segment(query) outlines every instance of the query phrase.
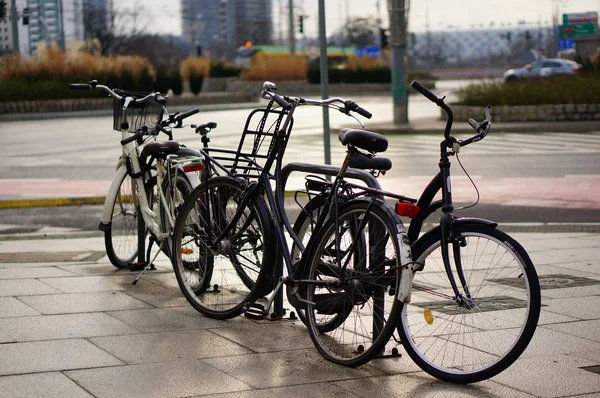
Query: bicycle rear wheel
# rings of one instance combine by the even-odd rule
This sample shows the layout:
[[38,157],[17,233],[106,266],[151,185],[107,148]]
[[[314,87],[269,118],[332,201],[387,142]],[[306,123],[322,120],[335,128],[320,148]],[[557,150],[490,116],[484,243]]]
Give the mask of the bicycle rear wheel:
[[[456,300],[442,261],[439,227],[424,235],[412,246],[413,259],[424,264],[424,268],[414,274],[411,304],[402,304],[401,322],[398,329],[403,346],[411,358],[425,371],[436,378],[453,383],[473,383],[493,377],[511,365],[525,349],[533,336],[539,316],[541,303],[539,282],[533,264],[523,247],[508,235],[490,226],[469,224],[455,226],[453,230],[457,243],[449,246],[450,259],[455,279],[460,291],[470,293],[462,303]],[[462,287],[461,279],[468,288]]]
[[[251,198],[233,229],[221,240],[216,241],[230,223],[244,194],[244,185],[229,177],[215,177],[195,188],[186,201],[177,218],[173,239],[173,264],[178,283],[188,302],[198,311],[206,316],[219,319],[228,319],[239,315],[244,311],[246,302],[253,302],[266,290],[271,289],[273,268],[276,258],[276,241],[274,237],[271,220],[262,195]],[[188,267],[191,262],[199,265],[195,267]]]
[[[396,327],[400,307],[396,295],[400,275],[399,268],[400,255],[397,235],[403,227],[399,218],[384,203],[355,200],[344,205],[339,209],[338,220],[329,219],[319,232],[313,247],[309,249],[306,263],[310,282],[306,283],[306,300],[312,304],[306,304],[306,313],[309,333],[318,351],[327,359],[338,364],[352,367],[362,365],[381,353]],[[335,328],[323,327],[335,319]]]
[[[293,229],[306,248],[313,233],[314,226],[325,206],[328,194],[322,194],[312,198],[301,210],[294,223]],[[320,332],[329,332],[337,328],[346,318],[348,314],[339,313],[337,316],[327,317],[319,326]],[[290,251],[292,260],[296,265],[302,256],[302,253],[297,245],[292,242],[292,247]],[[296,308],[298,317],[306,327],[308,324],[305,309],[301,308]],[[351,233],[358,233],[358,231],[351,231]],[[364,245],[364,238],[360,242]],[[361,256],[355,256],[356,259]],[[365,250],[363,246],[362,250]]]

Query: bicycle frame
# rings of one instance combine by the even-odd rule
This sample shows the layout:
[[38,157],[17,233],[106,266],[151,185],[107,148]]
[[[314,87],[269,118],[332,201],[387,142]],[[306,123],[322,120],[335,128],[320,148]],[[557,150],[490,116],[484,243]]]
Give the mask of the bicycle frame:
[[[148,198],[145,185],[146,181],[144,177],[148,170],[142,170],[138,150],[140,146],[140,139],[132,139],[127,118],[127,109],[133,100],[133,97],[124,97],[123,116],[121,127],[121,133],[122,155],[117,164],[117,171],[111,183],[104,206],[100,226],[100,230],[111,222],[114,203],[117,197],[121,182],[126,174],[131,176],[133,183],[133,199],[139,209],[145,227],[160,241],[168,238],[175,222],[175,214],[162,188],[162,181],[166,178],[172,178],[166,174],[170,173],[170,164],[179,165],[204,159],[196,156],[187,156],[179,158],[175,155],[169,156],[166,162],[169,166],[165,167],[165,162],[159,159],[157,161],[157,189],[158,195],[157,199],[164,206],[157,206],[156,211],[151,208]],[[163,233],[159,222],[163,207],[171,212],[165,216],[169,224]],[[186,174],[194,186],[199,184],[199,178],[194,174]],[[166,108],[161,104],[163,112],[167,113]],[[123,98],[112,92],[117,99]],[[141,230],[145,229],[140,225]]]

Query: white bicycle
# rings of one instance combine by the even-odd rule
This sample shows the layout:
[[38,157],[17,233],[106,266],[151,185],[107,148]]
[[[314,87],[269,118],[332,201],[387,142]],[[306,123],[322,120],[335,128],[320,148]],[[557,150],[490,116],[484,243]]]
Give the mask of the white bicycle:
[[[114,130],[121,131],[122,154],[118,161],[115,174],[106,197],[99,227],[104,233],[107,256],[115,267],[136,270],[153,269],[152,261],[157,257],[149,259],[153,243],[157,243],[163,253],[171,258],[171,236],[178,210],[188,193],[200,183],[200,176],[205,158],[199,151],[186,147],[172,140],[172,127],[182,127],[182,120],[200,111],[195,109],[182,113],[169,114],[166,108],[166,97],[158,93],[143,93],[111,89],[92,80],[88,83],[74,83],[69,86],[73,89],[101,89],[114,98]],[[156,136],[161,132],[167,134],[170,140],[162,142],[156,141]],[[146,245],[147,235],[150,242]]]

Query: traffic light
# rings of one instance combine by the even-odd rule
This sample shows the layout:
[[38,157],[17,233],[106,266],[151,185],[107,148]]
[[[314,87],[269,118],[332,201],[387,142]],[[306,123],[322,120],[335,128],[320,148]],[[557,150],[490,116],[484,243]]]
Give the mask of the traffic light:
[[532,37],[532,36],[529,30],[528,30],[524,32],[524,36],[527,41],[531,39]]
[[304,29],[303,25],[304,15],[299,15],[298,20],[298,25],[299,33],[303,34],[304,33]]
[[388,42],[387,29],[380,28],[379,33],[380,31],[380,46],[382,49],[387,48],[388,44]]
[[4,21],[6,19],[7,13],[7,4],[6,0],[0,0],[0,20]]
[[510,44],[511,40],[511,32],[507,32],[506,35],[506,39]]
[[31,13],[30,9],[27,7],[26,6],[23,10],[22,15],[22,25],[29,25],[29,20]]

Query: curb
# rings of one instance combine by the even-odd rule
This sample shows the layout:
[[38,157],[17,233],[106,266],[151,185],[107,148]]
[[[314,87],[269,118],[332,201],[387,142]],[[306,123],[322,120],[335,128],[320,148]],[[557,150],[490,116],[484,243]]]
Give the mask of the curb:
[[[24,113],[20,113],[0,114],[0,121],[42,120],[66,118],[89,117],[101,117],[114,115],[112,109],[100,109],[80,111],[56,112]],[[202,112],[206,112],[224,110],[253,109],[259,104],[258,100],[255,102],[244,102],[225,104],[172,105],[167,107],[170,113],[185,111],[193,108],[197,108]]]
[[[497,228],[503,232],[511,234],[518,233],[600,233],[600,223],[500,223]],[[101,238],[105,235],[100,231],[90,231],[83,230],[79,231],[67,232],[44,233],[7,234],[5,235],[0,234],[0,242],[11,241],[17,241],[47,239],[59,240],[66,239]],[[426,231],[435,226],[430,224],[423,224],[423,231]]]
[[[63,197],[59,198],[21,199],[0,200],[0,209],[32,208],[35,207],[53,207],[66,206],[89,205],[104,205],[106,198],[105,196],[99,196],[97,197]],[[294,196],[296,191],[292,191],[286,190],[284,193],[284,197],[290,198]]]
[[105,197],[79,197],[77,198],[58,198],[36,199],[24,199],[4,200],[0,200],[0,209],[22,208],[37,207],[54,207],[61,206],[84,205],[102,205],[105,201]]

